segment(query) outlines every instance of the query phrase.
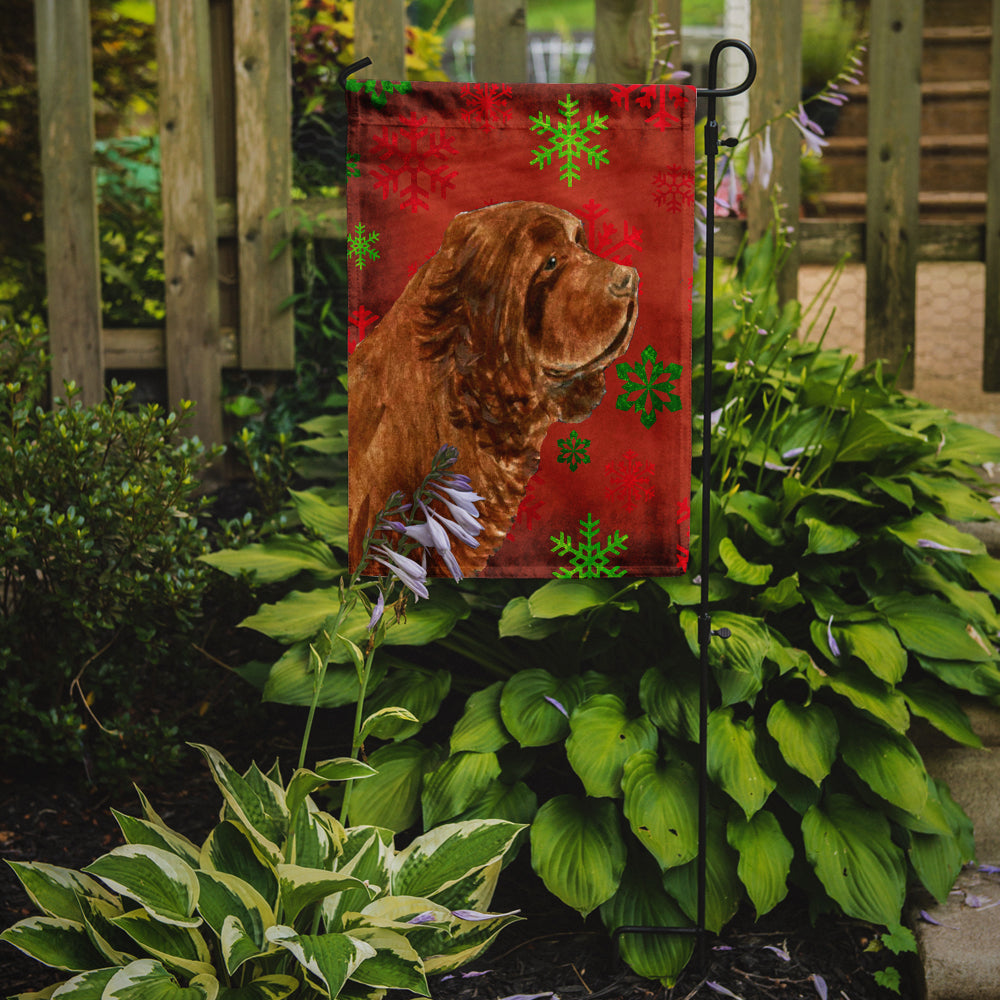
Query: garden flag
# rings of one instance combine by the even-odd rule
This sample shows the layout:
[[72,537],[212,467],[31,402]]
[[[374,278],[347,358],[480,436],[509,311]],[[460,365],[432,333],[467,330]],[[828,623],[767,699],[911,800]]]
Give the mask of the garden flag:
[[[610,577],[679,574],[687,569],[691,454],[690,338],[695,184],[693,88],[670,85],[603,85],[351,82],[348,95],[349,487],[351,566],[357,567],[375,525],[430,522],[410,537],[423,540],[428,572],[498,577]],[[429,493],[421,487],[442,446],[450,446],[448,470]],[[399,489],[404,507],[380,516],[392,494]]]

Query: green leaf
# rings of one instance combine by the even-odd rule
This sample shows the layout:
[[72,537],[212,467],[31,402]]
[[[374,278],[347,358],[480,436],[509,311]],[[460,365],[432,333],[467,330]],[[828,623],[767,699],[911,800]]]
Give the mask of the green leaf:
[[727,576],[732,580],[738,583],[750,586],[762,586],[768,582],[773,570],[773,564],[754,564],[749,562],[741,555],[733,542],[726,536],[719,541],[719,555],[727,569]]
[[100,953],[96,951],[82,923],[64,918],[40,916],[33,916],[18,922],[0,933],[0,941],[7,942],[41,963],[54,968],[71,971],[81,971],[105,966],[105,961]]
[[[620,927],[685,927],[691,923],[677,904],[663,889],[655,866],[638,856],[630,858],[617,891],[600,908],[600,914],[606,928],[611,934]],[[634,972],[643,977],[658,980],[667,987],[672,987],[692,956],[694,948],[694,935],[676,934],[624,933],[619,939],[620,954]]]
[[686,863],[696,856],[698,851],[697,782],[691,766],[679,760],[661,760],[651,748],[636,753],[625,762],[622,784],[624,795],[623,811],[637,840],[646,848],[664,870]]
[[813,665],[805,676],[814,690],[825,687],[846,699],[856,707],[868,712],[899,732],[905,732],[909,724],[909,714],[901,694],[883,682],[872,676],[868,670],[857,669],[849,666],[838,669],[835,673],[824,674]]
[[995,434],[978,427],[950,420],[943,435],[943,441],[936,456],[939,462],[959,461],[974,466],[978,466],[986,462],[1000,462],[1000,441]]
[[906,736],[856,718],[851,719],[848,738],[841,741],[840,752],[847,765],[878,795],[905,811],[919,816],[927,800],[927,774],[919,754]]
[[79,896],[89,896],[113,903],[116,899],[97,880],[71,869],[38,862],[6,861],[35,906],[48,916],[59,917],[78,922],[84,919],[79,900]]
[[331,895],[350,889],[366,889],[362,881],[352,876],[339,872],[322,870],[280,863],[277,867],[283,914],[286,919],[294,922],[303,909]]
[[366,701],[366,708],[372,711],[390,708],[400,708],[406,710],[414,717],[414,721],[385,719],[381,723],[377,735],[382,739],[403,740],[415,735],[424,723],[428,722],[436,716],[443,700],[450,690],[451,674],[444,670],[433,670],[417,667],[394,670],[372,693]]
[[754,598],[757,608],[764,613],[778,613],[789,609],[803,603],[805,599],[800,592],[799,575],[797,572],[783,578],[775,585],[766,589]]
[[842,651],[856,657],[866,664],[873,675],[891,685],[897,684],[905,674],[907,663],[907,654],[893,630],[877,622],[859,622],[835,626],[833,631]]
[[[306,641],[291,645],[272,666],[263,685],[262,700],[289,705],[310,706],[315,696],[316,675],[310,657],[310,646]],[[331,664],[324,673],[316,707],[335,708],[356,702],[360,691],[358,676],[355,668]],[[391,658],[381,654],[373,662],[368,688],[374,689],[384,677]],[[347,647],[338,643],[339,654],[336,650],[333,655],[341,655]]]
[[976,695],[992,697],[1000,694],[1000,670],[994,663],[939,660],[931,657],[917,656],[917,660],[923,670],[940,680],[947,685]]
[[620,585],[608,580],[594,579],[561,579],[549,581],[533,592],[528,599],[528,604],[531,615],[537,619],[549,619],[576,615],[604,605],[620,590]]
[[452,754],[460,751],[495,752],[510,742],[511,736],[503,725],[500,708],[500,697],[503,687],[503,681],[498,681],[474,693],[468,699],[462,716],[455,725],[451,736],[450,747]]
[[385,989],[403,989],[422,996],[430,996],[421,957],[403,935],[387,928],[359,926],[351,930],[351,935],[354,939],[363,941],[375,948],[375,955],[365,960],[351,975],[351,979],[369,986]]
[[510,785],[501,780],[495,780],[483,789],[479,797],[456,818],[462,820],[497,818],[524,825],[530,824],[534,818],[538,807],[536,794],[523,782],[519,781]]
[[978,584],[995,597],[1000,597],[1000,560],[986,554],[964,559],[965,567],[972,575]]
[[974,555],[983,555],[986,551],[984,543],[973,536],[951,525],[929,513],[922,513],[915,518],[893,525],[887,526],[886,530],[911,548],[922,550],[921,541],[928,541],[949,549],[967,552]]
[[[749,616],[728,612],[716,612],[712,614],[712,631],[727,629],[731,632],[729,638],[713,637],[708,648],[708,659],[723,695],[723,705],[730,705],[743,701],[751,701],[763,685],[763,665],[771,646],[770,634],[763,622]],[[700,657],[697,614],[686,610],[681,612],[680,621],[692,653],[696,657]]]
[[740,853],[737,872],[755,908],[758,919],[777,905],[788,893],[787,881],[795,851],[784,834],[775,816],[769,811],[761,810],[751,818],[736,817],[729,822],[727,829],[728,844]]
[[325,542],[346,550],[347,544],[348,520],[349,510],[347,506],[330,504],[318,493],[312,490],[300,491],[290,489],[289,493],[296,511],[303,524],[317,535]]
[[757,761],[755,721],[752,717],[742,721],[734,720],[732,707],[714,709],[708,717],[707,773],[717,785],[739,804],[748,819],[760,809],[777,783],[766,773]]
[[[505,683],[500,700],[501,717],[505,727],[523,747],[548,745],[564,738],[569,730],[569,716],[583,698],[583,685],[579,677],[560,679],[542,669],[528,669],[517,673]],[[562,706],[563,712],[553,701]]]
[[220,992],[217,1000],[284,1000],[292,995],[299,986],[299,980],[287,975],[274,974],[260,977],[245,985],[238,987],[224,987]]
[[848,916],[878,924],[891,925],[899,923],[905,892],[905,866],[901,850],[893,843],[888,821],[882,814],[843,794],[832,794],[823,802],[810,808],[803,819],[802,830],[807,858],[827,892],[841,907]]
[[516,597],[509,601],[504,608],[499,621],[499,638],[518,637],[533,640],[543,639],[560,631],[565,626],[556,619],[550,620],[535,618],[531,612],[527,597]]
[[581,780],[588,796],[620,798],[623,768],[627,759],[636,751],[656,749],[658,734],[655,724],[645,715],[630,720],[626,714],[624,702],[618,696],[597,694],[590,697],[573,711],[570,721],[571,734],[566,742],[566,753],[569,764]]
[[248,575],[255,584],[268,584],[290,579],[300,573],[308,573],[321,580],[331,579],[344,572],[344,567],[339,565],[326,542],[311,541],[301,537],[275,534],[269,537],[265,542],[248,544],[238,549],[228,549],[205,554],[199,559],[232,576]]
[[199,893],[198,879],[191,866],[171,852],[142,844],[127,844],[114,849],[83,870],[98,877],[113,891],[136,901],[155,919],[164,923],[184,927],[197,927],[202,919],[195,914]]
[[699,728],[699,699],[700,689],[698,675],[691,662],[677,658],[671,665],[668,673],[662,667],[650,667],[642,676],[639,689],[639,704],[658,727],[674,738],[693,742],[698,740]]
[[338,996],[344,985],[363,961],[375,957],[375,948],[363,941],[344,933],[333,933],[318,935],[298,935],[291,926],[278,925],[268,929],[267,937],[270,942],[289,951],[312,979],[320,984],[331,997]]
[[965,660],[983,662],[997,658],[995,652],[979,632],[962,615],[933,596],[901,595],[880,595],[874,599],[874,604],[897,632],[904,646],[921,655],[943,660]]
[[909,858],[913,867],[925,888],[942,904],[946,902],[964,863],[963,853],[956,837],[951,834],[929,834],[914,832],[910,834]]
[[476,801],[493,781],[499,777],[501,770],[495,753],[460,752],[452,755],[438,768],[426,776],[421,800],[425,828],[429,828],[456,817]]
[[116,972],[106,985],[102,1000],[216,1000],[220,985],[213,975],[201,974],[192,979],[187,987],[181,987],[173,976],[158,961],[141,958]]
[[830,772],[836,757],[839,733],[834,713],[826,706],[816,702],[805,706],[779,699],[772,706],[767,719],[767,729],[780,747],[782,756],[789,765],[812,780],[817,787]]
[[891,448],[926,444],[926,438],[920,434],[888,421],[870,410],[863,410],[855,416],[843,438],[836,456],[837,463],[869,461],[878,458]]
[[727,497],[725,511],[727,515],[734,515],[748,524],[758,537],[772,547],[780,547],[784,540],[784,535],[781,525],[780,510],[773,498],[742,489]]
[[860,535],[847,525],[834,525],[815,518],[805,517],[804,522],[808,528],[808,542],[805,555],[831,555],[843,552],[854,546],[858,542]]
[[413,740],[381,747],[369,756],[369,762],[377,771],[376,775],[353,788],[350,803],[350,818],[352,825],[372,825],[400,832],[413,825],[420,816],[420,796],[425,772],[434,768],[438,759],[437,753]]
[[541,806],[532,825],[530,836],[532,865],[550,892],[585,916],[611,897],[617,891],[626,864],[626,848],[620,832],[617,807],[609,800],[560,795],[550,799]]
[[911,712],[925,719],[948,737],[965,746],[977,748],[982,747],[982,740],[974,730],[967,715],[951,691],[928,679],[910,681],[903,684],[900,689]]
[[907,474],[906,479],[913,484],[920,493],[934,502],[940,509],[943,516],[952,521],[993,520],[997,516],[988,499],[958,480],[953,475],[941,476],[928,476],[912,472]]
[[313,770],[303,768],[297,769],[290,780],[285,794],[286,806],[290,814],[296,813],[307,797],[317,790],[333,781],[355,780],[371,778],[377,774],[376,769],[361,761],[348,757],[342,757],[319,762]]

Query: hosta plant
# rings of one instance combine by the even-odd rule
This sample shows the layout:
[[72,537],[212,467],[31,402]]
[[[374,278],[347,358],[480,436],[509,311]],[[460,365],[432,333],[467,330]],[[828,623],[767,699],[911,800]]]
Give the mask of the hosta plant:
[[216,750],[201,746],[224,802],[220,820],[200,846],[167,826],[141,794],[142,819],[115,813],[126,841],[79,872],[43,863],[10,863],[40,913],[6,929],[0,938],[67,976],[62,983],[38,995],[80,1000],[279,1000],[284,997],[379,998],[395,988],[428,997],[427,975],[453,969],[476,957],[516,915],[487,913],[502,862],[522,827],[500,820],[446,824],[397,850],[391,831],[373,826],[346,827],[317,807],[311,795],[329,782],[369,779],[374,770],[353,758],[339,758],[296,770],[286,785],[275,767],[266,773],[254,765],[241,775]]

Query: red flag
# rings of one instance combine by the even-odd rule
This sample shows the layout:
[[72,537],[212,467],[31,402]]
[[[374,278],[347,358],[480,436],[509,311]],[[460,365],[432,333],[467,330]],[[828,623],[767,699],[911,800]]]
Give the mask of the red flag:
[[[483,529],[474,550],[456,540],[453,550],[464,572],[493,577],[672,575],[687,566],[691,451],[690,343],[693,248],[695,91],[675,85],[518,85],[438,83],[370,84],[349,95],[348,198],[349,338],[349,492],[352,568],[361,557],[364,536],[394,490],[413,496],[442,444],[459,449],[453,472],[466,476],[478,495]],[[432,559],[428,571],[443,574],[446,568]]]

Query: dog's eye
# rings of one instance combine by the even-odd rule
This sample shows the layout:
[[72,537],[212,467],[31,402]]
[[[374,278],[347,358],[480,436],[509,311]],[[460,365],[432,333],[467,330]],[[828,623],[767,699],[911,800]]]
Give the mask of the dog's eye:
[[546,262],[544,266],[544,270],[549,271],[553,270],[558,266],[558,261],[555,256],[551,256]]

